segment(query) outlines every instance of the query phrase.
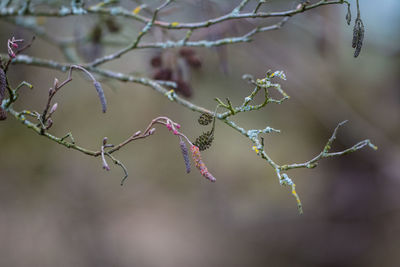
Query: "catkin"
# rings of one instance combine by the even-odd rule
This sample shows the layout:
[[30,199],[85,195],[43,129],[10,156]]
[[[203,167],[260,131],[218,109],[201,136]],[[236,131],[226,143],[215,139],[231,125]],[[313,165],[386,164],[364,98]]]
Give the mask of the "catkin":
[[5,120],[7,117],[7,113],[6,111],[2,109],[1,105],[3,100],[5,96],[6,86],[6,76],[4,71],[1,67],[0,69],[0,120]]
[[186,145],[184,141],[182,140],[180,140],[180,148],[183,156],[186,169],[186,172],[189,173],[190,173],[191,170],[189,157],[188,154],[188,150]]
[[202,113],[198,120],[199,124],[203,125],[207,125],[212,122],[213,118],[213,116],[207,113]]
[[104,93],[104,92],[100,83],[96,81],[95,80],[94,85],[95,87],[99,97],[102,107],[102,112],[105,113],[107,109],[107,105],[106,100]]
[[353,37],[353,48],[355,48],[354,57],[358,57],[358,56],[360,53],[363,43],[365,30],[362,20],[359,17],[356,21],[355,29],[357,29],[357,32],[352,34],[355,35],[356,35],[355,40],[355,46],[354,44],[354,35]]
[[356,47],[358,40],[359,35],[358,34],[360,29],[359,28],[359,22],[358,24],[359,18],[357,18],[354,25],[353,30],[352,47],[352,48],[356,48]]
[[211,129],[211,131],[205,132],[203,134],[196,138],[194,145],[198,147],[200,151],[203,151],[207,149],[211,146],[214,139],[214,133]]
[[200,170],[201,175],[212,182],[216,182],[216,178],[210,173],[202,160],[199,148],[197,146],[193,145],[191,147],[192,157],[196,167]]

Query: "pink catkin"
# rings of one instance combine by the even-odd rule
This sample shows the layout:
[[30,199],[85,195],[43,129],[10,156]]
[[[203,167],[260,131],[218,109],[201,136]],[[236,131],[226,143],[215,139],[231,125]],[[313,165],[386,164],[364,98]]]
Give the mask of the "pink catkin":
[[211,181],[214,182],[216,181],[216,178],[210,173],[202,160],[200,152],[198,147],[194,145],[191,146],[192,157],[195,163],[195,166],[199,169],[201,174],[206,178]]

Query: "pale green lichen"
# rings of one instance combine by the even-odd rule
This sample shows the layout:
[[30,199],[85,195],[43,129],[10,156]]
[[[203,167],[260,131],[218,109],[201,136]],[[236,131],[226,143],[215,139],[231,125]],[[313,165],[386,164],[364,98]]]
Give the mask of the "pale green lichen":
[[67,8],[69,7],[61,6],[60,11],[59,9],[59,13],[62,17],[63,16],[67,15],[71,13],[71,9]]
[[169,99],[170,101],[174,101],[177,95],[176,94],[174,90],[172,88],[171,90],[165,93],[165,94]]

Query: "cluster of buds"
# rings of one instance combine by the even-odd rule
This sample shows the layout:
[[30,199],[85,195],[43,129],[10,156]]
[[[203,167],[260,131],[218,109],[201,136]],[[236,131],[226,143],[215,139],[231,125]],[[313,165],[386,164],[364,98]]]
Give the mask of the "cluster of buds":
[[172,122],[174,121],[168,120],[167,119],[166,126],[168,130],[173,132],[174,135],[179,135],[178,129],[182,128],[181,127],[180,124],[176,123]]
[[10,58],[15,58],[16,56],[16,54],[13,49],[17,49],[19,47],[18,42],[23,42],[23,39],[15,39],[13,36],[12,39],[8,39],[7,48],[8,46],[8,54]]
[[199,69],[202,64],[200,59],[196,53],[194,49],[188,48],[180,48],[178,53],[169,50],[159,54],[155,56],[151,59],[151,65],[154,70],[153,77],[154,79],[159,80],[172,81],[176,83],[176,92],[186,97],[190,97],[192,94],[192,89],[190,83],[190,73],[191,69]]

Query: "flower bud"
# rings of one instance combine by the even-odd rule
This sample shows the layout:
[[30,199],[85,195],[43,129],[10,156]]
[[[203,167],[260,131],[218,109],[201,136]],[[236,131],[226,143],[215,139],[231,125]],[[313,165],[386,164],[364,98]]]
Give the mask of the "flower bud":
[[49,114],[52,115],[56,110],[58,106],[58,103],[55,103],[50,110]]

